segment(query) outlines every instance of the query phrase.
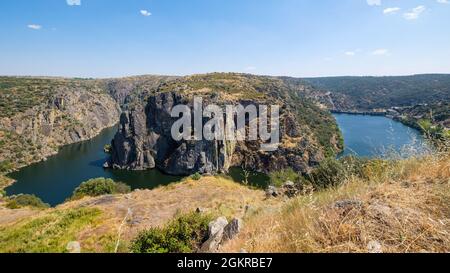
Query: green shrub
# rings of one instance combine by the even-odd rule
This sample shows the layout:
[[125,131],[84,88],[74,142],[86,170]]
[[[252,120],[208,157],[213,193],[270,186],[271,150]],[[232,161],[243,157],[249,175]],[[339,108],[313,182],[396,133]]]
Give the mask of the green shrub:
[[132,190],[128,185],[121,183],[115,182],[111,179],[99,178],[95,178],[97,179],[92,179],[82,183],[79,187],[76,188],[73,194],[72,199],[77,199],[81,198],[85,196],[92,196],[92,197],[110,194],[121,194],[128,193]]
[[106,144],[104,147],[104,152],[108,154],[110,154],[112,150],[112,148],[111,144]]
[[197,213],[191,213],[189,214],[178,217],[163,228],[152,228],[146,231],[141,232],[133,241],[131,247],[131,251],[134,253],[192,253],[199,249],[201,245],[206,239],[208,231],[208,223],[212,220],[211,216]]
[[6,207],[10,209],[16,209],[24,207],[31,207],[35,208],[44,209],[50,207],[49,204],[45,203],[39,198],[34,195],[30,195],[26,194],[24,195],[20,195],[12,197],[9,198],[7,202]]
[[12,170],[14,166],[13,163],[9,160],[4,160],[6,161],[1,161],[0,164],[0,173],[6,173],[10,171],[11,171],[11,168]]
[[368,166],[370,166],[372,161],[367,159],[363,159],[352,156],[348,156],[340,159],[329,158],[321,162],[319,166],[311,172],[307,178],[316,188],[321,189],[325,188],[339,185],[343,183],[348,177],[355,176],[364,179],[368,179]]
[[290,181],[295,182],[299,180],[300,176],[300,175],[290,168],[279,171],[276,171],[269,174],[270,184],[277,187],[281,187],[285,182]]
[[197,181],[201,179],[202,177],[203,176],[199,173],[196,173],[191,176],[192,179]]
[[314,186],[315,187],[321,189],[329,187],[336,186],[342,183],[346,178],[347,173],[345,167],[341,161],[332,158],[328,158],[321,162],[319,166],[309,175],[309,179]]
[[0,189],[0,199],[6,196],[6,191],[2,189]]

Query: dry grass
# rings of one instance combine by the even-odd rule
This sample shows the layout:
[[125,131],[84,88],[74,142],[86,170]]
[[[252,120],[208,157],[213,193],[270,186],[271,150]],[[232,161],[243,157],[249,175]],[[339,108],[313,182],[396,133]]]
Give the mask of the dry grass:
[[[86,198],[76,201],[67,203],[57,207],[58,210],[63,210],[82,207],[91,207],[100,209],[104,215],[101,225],[94,229],[85,231],[79,238],[83,243],[93,237],[105,236],[117,232],[129,210],[131,214],[122,230],[122,237],[124,243],[132,239],[141,231],[153,227],[162,226],[181,213],[188,213],[200,208],[214,215],[230,217],[243,217],[246,211],[246,206],[250,205],[255,209],[273,204],[279,204],[279,200],[265,201],[265,191],[252,189],[224,178],[223,177],[203,177],[198,182],[191,179],[152,190],[138,190],[126,195],[103,196],[92,198]],[[102,245],[95,247],[101,251]]]
[[[252,252],[368,252],[368,243],[375,240],[381,244],[383,252],[450,252],[450,155],[419,159],[411,159],[390,164],[386,167],[377,169],[376,165],[371,168],[370,179],[364,180],[349,177],[346,183],[338,188],[315,193],[309,196],[303,196],[289,202],[279,211],[264,212],[247,220],[244,230],[238,238],[223,247],[223,252],[236,252],[242,249]],[[356,205],[339,208],[335,207],[336,201],[349,200],[357,201]]]

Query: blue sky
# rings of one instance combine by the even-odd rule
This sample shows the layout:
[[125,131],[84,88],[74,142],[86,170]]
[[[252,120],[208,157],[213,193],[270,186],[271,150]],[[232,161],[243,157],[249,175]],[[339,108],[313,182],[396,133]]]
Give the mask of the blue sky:
[[0,75],[30,75],[96,77],[111,77],[147,74],[181,75],[210,72],[243,72],[256,74],[298,76],[371,75],[400,75],[422,73],[450,73],[450,0],[196,0],[1,0],[0,5]]

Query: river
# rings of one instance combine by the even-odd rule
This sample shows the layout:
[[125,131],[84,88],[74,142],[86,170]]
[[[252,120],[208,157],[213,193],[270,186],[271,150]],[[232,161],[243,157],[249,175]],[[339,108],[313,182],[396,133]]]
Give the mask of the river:
[[[105,144],[109,144],[118,128],[116,127],[104,130],[96,137],[88,141],[70,145],[61,148],[58,154],[49,158],[45,161],[31,165],[8,176],[18,181],[6,189],[8,195],[21,194],[33,194],[39,197],[45,202],[53,206],[61,203],[71,196],[75,188],[79,186],[81,182],[94,178],[103,177],[126,183],[133,189],[149,189],[179,181],[183,178],[163,174],[157,170],[141,171],[125,171],[105,169],[102,166],[108,156],[103,150]],[[416,149],[424,145],[421,135],[415,130],[385,117],[341,114],[335,114],[336,119],[343,133],[346,147],[343,155],[354,154],[361,156],[385,156],[387,151],[401,153],[405,146]],[[269,183],[266,175],[254,174],[248,179],[252,185],[264,187]],[[239,169],[233,168],[229,175],[236,181],[242,181],[243,177]]]

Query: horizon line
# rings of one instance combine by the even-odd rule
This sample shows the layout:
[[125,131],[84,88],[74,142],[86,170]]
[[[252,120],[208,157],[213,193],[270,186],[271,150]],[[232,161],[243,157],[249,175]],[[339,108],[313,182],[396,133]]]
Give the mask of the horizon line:
[[199,75],[220,74],[233,74],[248,75],[266,77],[275,77],[279,78],[282,77],[302,79],[323,78],[332,78],[353,77],[357,78],[372,77],[376,78],[391,77],[405,77],[425,75],[450,75],[450,72],[438,72],[420,73],[406,74],[384,75],[339,75],[317,76],[295,76],[279,75],[257,74],[241,72],[207,72],[205,73],[197,73],[181,75],[159,74],[132,74],[120,76],[97,77],[87,76],[68,76],[46,75],[0,75],[0,77],[23,78],[29,78],[52,79],[86,79],[99,80],[118,79],[138,77],[147,77],[151,76],[156,77],[186,77]]

